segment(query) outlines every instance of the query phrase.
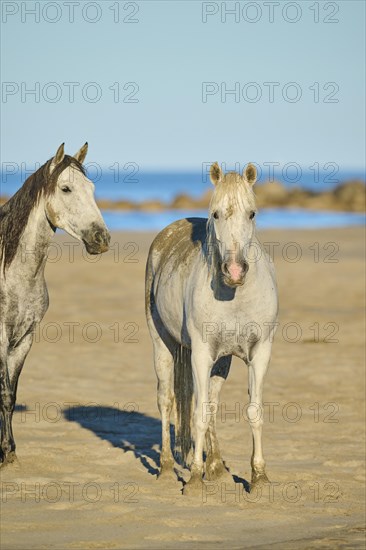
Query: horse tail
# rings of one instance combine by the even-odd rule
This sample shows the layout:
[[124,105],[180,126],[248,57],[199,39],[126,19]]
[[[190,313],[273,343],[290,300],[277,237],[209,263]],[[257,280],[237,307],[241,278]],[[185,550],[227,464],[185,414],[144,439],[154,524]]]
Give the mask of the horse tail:
[[190,350],[178,344],[174,358],[174,391],[176,407],[175,438],[175,448],[176,454],[180,455],[183,464],[185,464],[188,455],[190,451],[192,442],[191,433],[192,402],[193,394],[193,380],[191,360],[191,350]]

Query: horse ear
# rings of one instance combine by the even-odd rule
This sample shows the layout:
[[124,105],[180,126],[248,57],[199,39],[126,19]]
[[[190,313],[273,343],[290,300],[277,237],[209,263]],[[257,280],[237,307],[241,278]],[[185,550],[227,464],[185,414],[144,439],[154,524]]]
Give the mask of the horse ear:
[[50,174],[52,174],[52,173],[55,169],[63,160],[65,155],[64,152],[64,143],[62,143],[59,147],[56,153],[51,162],[50,169]]
[[213,185],[215,185],[221,180],[222,176],[222,172],[220,167],[217,162],[216,162],[212,164],[210,168],[210,178]]
[[64,143],[62,143],[59,147],[54,158],[52,162],[55,168],[58,164],[60,164],[64,158]]
[[74,156],[74,157],[80,164],[84,164],[83,163],[87,154],[88,148],[88,142],[86,142]]
[[254,165],[250,163],[249,163],[243,172],[243,175],[248,183],[253,186],[255,184],[257,177],[257,171]]

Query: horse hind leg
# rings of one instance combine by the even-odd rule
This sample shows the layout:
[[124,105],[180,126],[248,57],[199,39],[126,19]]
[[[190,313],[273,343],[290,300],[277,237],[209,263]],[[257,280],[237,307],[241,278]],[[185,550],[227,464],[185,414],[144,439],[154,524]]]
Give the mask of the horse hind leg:
[[207,412],[210,414],[210,420],[208,425],[208,429],[206,433],[206,446],[207,450],[206,463],[206,470],[205,479],[212,481],[222,476],[226,471],[221,455],[216,430],[216,419],[218,408],[221,389],[228,375],[230,369],[232,357],[230,355],[219,359],[214,365],[212,369],[210,381],[209,406],[211,410]]
[[170,427],[170,419],[173,403],[174,358],[171,352],[162,340],[157,334],[153,340],[154,352],[154,363],[156,374],[158,379],[157,396],[158,407],[161,416],[162,428],[162,448],[160,458],[160,472],[159,477],[168,474],[173,474],[174,460],[171,448]]

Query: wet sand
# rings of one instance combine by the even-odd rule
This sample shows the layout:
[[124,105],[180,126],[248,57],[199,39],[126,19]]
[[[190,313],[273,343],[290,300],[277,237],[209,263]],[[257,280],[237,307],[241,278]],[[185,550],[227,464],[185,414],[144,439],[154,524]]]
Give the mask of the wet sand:
[[[38,332],[20,380],[14,426],[19,463],[1,469],[1,549],[151,549],[266,548],[276,549],[365,548],[365,441],[364,272],[364,229],[357,228],[311,231],[273,231],[260,233],[262,242],[272,243],[280,293],[280,321],[264,392],[265,409],[264,450],[271,485],[251,494],[246,491],[250,477],[251,434],[244,412],[247,401],[247,374],[245,365],[235,359],[221,396],[222,402],[218,412],[218,431],[224,460],[230,473],[217,483],[206,484],[203,494],[196,498],[183,496],[181,480],[157,480],[161,435],[150,339],[144,317],[144,272],[146,256],[153,234],[114,233],[112,250],[94,261],[81,254],[82,247],[69,237],[56,236],[46,271],[51,304]],[[178,468],[181,479],[187,478],[187,471]]]

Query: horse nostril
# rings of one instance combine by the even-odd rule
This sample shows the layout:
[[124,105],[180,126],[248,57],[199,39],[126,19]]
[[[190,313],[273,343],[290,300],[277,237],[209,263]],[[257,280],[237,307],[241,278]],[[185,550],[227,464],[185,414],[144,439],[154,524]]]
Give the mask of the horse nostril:
[[243,262],[243,273],[244,275],[248,272],[249,268],[249,264],[247,262]]
[[98,243],[98,244],[102,243],[103,239],[102,234],[100,231],[96,231],[94,234],[94,241]]
[[108,250],[111,237],[108,231],[105,231],[102,229],[94,232],[94,243],[97,245],[104,251]]
[[224,275],[228,275],[230,274],[229,271],[227,262],[224,262],[222,265],[222,271]]

